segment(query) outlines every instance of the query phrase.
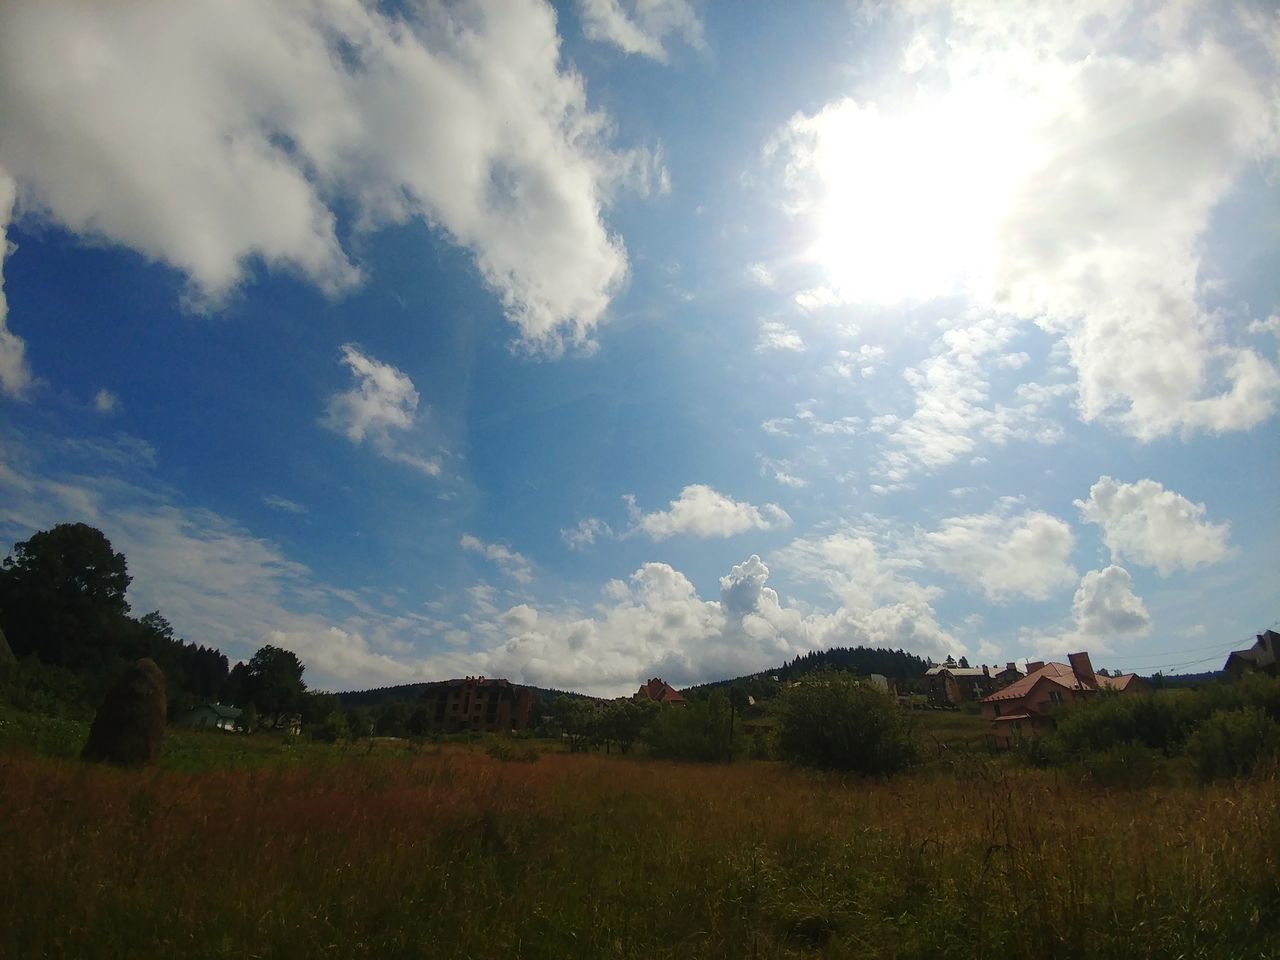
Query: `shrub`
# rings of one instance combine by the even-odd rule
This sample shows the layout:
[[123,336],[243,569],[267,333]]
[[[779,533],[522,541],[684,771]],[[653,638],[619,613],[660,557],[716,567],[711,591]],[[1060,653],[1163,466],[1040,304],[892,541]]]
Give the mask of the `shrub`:
[[917,750],[906,719],[890,696],[846,674],[820,673],[789,689],[782,695],[777,749],[782,759],[807,766],[872,775],[889,775],[904,769],[918,759]]
[[642,734],[652,756],[669,759],[705,762],[730,762],[739,748],[733,737],[732,717],[727,696],[721,691],[715,689],[705,701],[692,700],[685,706],[670,706],[659,709]]
[[1194,764],[1199,779],[1203,782],[1250,775],[1256,768],[1280,758],[1280,726],[1267,715],[1262,708],[1255,706],[1237,710],[1219,712],[1210,717],[1188,741],[1186,751]]

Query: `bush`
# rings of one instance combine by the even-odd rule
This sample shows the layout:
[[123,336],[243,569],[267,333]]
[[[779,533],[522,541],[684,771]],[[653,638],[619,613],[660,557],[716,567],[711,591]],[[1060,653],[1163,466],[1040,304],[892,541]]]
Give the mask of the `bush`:
[[732,716],[727,696],[721,691],[715,689],[705,701],[690,700],[686,706],[669,706],[659,709],[642,734],[652,756],[669,759],[705,762],[730,762],[739,749],[733,735]]
[[1186,751],[1194,764],[1199,780],[1206,783],[1218,779],[1247,776],[1256,769],[1280,758],[1280,728],[1262,708],[1254,706],[1238,710],[1219,712],[1210,717],[1187,742]]
[[889,775],[900,771],[917,761],[918,755],[909,724],[893,698],[847,674],[820,672],[788,690],[782,695],[777,747],[781,758],[801,765],[871,775]]

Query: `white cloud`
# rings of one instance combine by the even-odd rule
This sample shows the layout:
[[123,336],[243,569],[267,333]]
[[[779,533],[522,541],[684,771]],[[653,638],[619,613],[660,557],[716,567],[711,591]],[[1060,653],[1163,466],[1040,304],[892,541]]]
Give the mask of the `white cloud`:
[[923,545],[926,555],[935,565],[966,583],[979,588],[988,599],[998,603],[1015,596],[1042,600],[1075,582],[1076,572],[1070,562],[1075,540],[1070,527],[1061,520],[1041,511],[1013,512],[1014,503],[1006,501],[991,513],[954,517],[944,520],[938,530],[924,534]]
[[584,34],[589,39],[613,44],[629,54],[639,54],[664,63],[667,59],[666,40],[669,36],[678,37],[696,49],[704,46],[702,26],[691,3],[686,0],[577,0]]
[[267,506],[277,510],[298,515],[307,514],[309,511],[305,506],[294,501],[278,495],[271,494],[263,497],[263,503]]
[[1225,559],[1231,552],[1228,542],[1230,530],[1229,523],[1215,524],[1203,519],[1207,508],[1202,504],[1196,504],[1149,478],[1131,484],[1119,482],[1103,475],[1090,489],[1088,500],[1075,502],[1085,520],[1102,528],[1104,541],[1116,559],[1125,559],[1155,568],[1162,577],[1179,570],[1190,570]]
[[8,329],[7,322],[8,308],[3,279],[3,265],[9,251],[7,235],[16,197],[16,183],[0,167],[0,393],[19,399],[25,394],[33,379],[25,357],[25,343]]
[[764,321],[760,324],[759,337],[756,347],[756,352],[764,352],[772,350],[780,350],[800,352],[805,350],[805,343],[798,332],[782,323],[775,321]]
[[767,289],[773,289],[776,285],[776,279],[772,271],[765,265],[761,263],[756,263],[749,266],[748,271],[748,276],[758,285]]
[[939,622],[932,604],[942,593],[937,588],[920,584],[906,574],[919,565],[914,559],[884,556],[868,534],[857,531],[844,531],[824,536],[797,539],[777,554],[777,565],[800,579],[821,583],[840,606],[830,615],[814,615],[806,620],[807,637],[815,648],[862,645],[907,650],[940,659],[950,653],[963,653],[966,647]]
[[424,458],[399,449],[391,431],[406,431],[414,426],[419,402],[419,395],[410,378],[397,368],[365,356],[353,343],[342,346],[342,361],[349,369],[358,382],[352,390],[330,396],[322,425],[345,436],[357,446],[367,441],[385,458],[411,466],[430,476],[438,476],[442,470],[438,460]]
[[946,330],[933,345],[928,359],[903,371],[903,377],[913,390],[915,407],[909,417],[886,419],[881,424],[889,442],[876,469],[892,484],[903,484],[916,470],[935,471],[974,453],[982,440],[1000,447],[1015,438],[1047,443],[1055,441],[1061,432],[1045,415],[1070,388],[1065,385],[1022,384],[1015,388],[1008,402],[993,401],[988,366],[1001,366],[1008,354],[1003,350],[1017,332],[1012,323],[990,318]]
[[1045,635],[1036,635],[1026,629],[1022,630],[1023,639],[1031,641],[1040,654],[1060,656],[1063,651],[1086,650],[1095,653],[1114,653],[1117,644],[1147,635],[1151,627],[1151,618],[1142,600],[1134,593],[1132,579],[1127,570],[1114,564],[1100,570],[1089,571],[1082,577],[1073,599],[1071,611],[1071,625],[1065,629]]
[[494,563],[508,576],[520,584],[529,584],[532,580],[532,566],[525,557],[504,544],[486,543],[469,534],[464,534],[458,543],[464,550],[474,553]]
[[628,272],[625,250],[601,219],[612,192],[648,167],[641,152],[619,153],[608,148],[608,119],[588,107],[582,78],[561,66],[554,11],[540,0],[478,0],[389,11],[354,0],[269,5],[248,0],[194,0],[177,6],[156,0],[120,4],[13,2],[0,5],[0,130],[0,183],[16,183],[21,212],[44,217],[91,241],[120,243],[186,274],[196,303],[215,305],[243,280],[252,261],[296,273],[333,295],[362,279],[342,241],[336,210],[350,211],[356,232],[421,219],[467,250],[527,345],[548,351],[587,339]]
[[582,550],[589,546],[594,545],[597,539],[611,538],[615,535],[611,527],[601,519],[594,517],[589,517],[580,521],[576,528],[565,528],[560,531],[562,539],[571,550]]
[[1038,324],[1059,339],[1075,371],[1079,415],[1086,421],[1104,421],[1139,439],[1249,429],[1274,414],[1280,394],[1276,367],[1241,340],[1246,331],[1207,307],[1203,294],[1215,282],[1203,260],[1213,213],[1247,170],[1280,158],[1280,70],[1273,19],[1263,31],[1245,6],[1109,4],[1037,9],[964,2],[917,5],[903,74],[855,99],[833,101],[812,115],[797,115],[765,150],[781,162],[789,213],[810,223],[813,241],[807,256],[825,271],[825,282],[796,296],[801,304],[914,301],[961,294],[977,305]]
[[1132,579],[1126,570],[1119,566],[1111,565],[1099,571],[1090,571],[1083,576],[1072,603],[1072,613],[1078,636],[1101,639],[1104,643],[1111,638],[1140,636],[1150,631],[1150,617],[1141,599],[1134,594]]
[[99,413],[105,416],[114,415],[120,411],[121,405],[118,397],[110,391],[104,388],[99,390],[95,395],[93,401],[94,409]]
[[633,498],[629,498],[636,529],[654,540],[664,540],[676,535],[686,534],[703,539],[715,537],[726,538],[753,530],[767,531],[790,525],[791,517],[777,504],[767,504],[762,507],[735,500],[702,483],[684,487],[678,498],[670,502],[670,509],[644,514],[637,509]]

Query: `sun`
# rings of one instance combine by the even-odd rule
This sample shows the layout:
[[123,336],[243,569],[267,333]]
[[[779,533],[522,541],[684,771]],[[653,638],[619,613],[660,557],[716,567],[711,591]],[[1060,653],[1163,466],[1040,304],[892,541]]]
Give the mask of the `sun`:
[[896,114],[848,99],[832,104],[816,116],[799,121],[804,144],[798,161],[814,193],[809,211],[815,234],[807,257],[823,269],[831,293],[842,302],[902,303],[988,288],[1000,243],[999,229],[1034,158],[1018,103],[998,89],[974,83]]

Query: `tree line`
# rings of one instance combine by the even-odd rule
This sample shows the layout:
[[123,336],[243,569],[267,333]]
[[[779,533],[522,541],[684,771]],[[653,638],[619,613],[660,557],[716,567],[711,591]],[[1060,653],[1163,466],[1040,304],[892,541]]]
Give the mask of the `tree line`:
[[99,529],[83,523],[62,523],[18,543],[0,565],[0,630],[14,660],[0,678],[0,695],[17,708],[50,715],[88,715],[125,664],[145,657],[154,661],[165,675],[168,716],[176,717],[205,702],[223,701],[240,705],[262,722],[273,724],[300,712],[305,702],[304,666],[294,653],[270,645],[260,648],[248,662],[232,665],[220,649],[183,641],[159,610],[133,617],[126,593],[132,581],[126,559]]

